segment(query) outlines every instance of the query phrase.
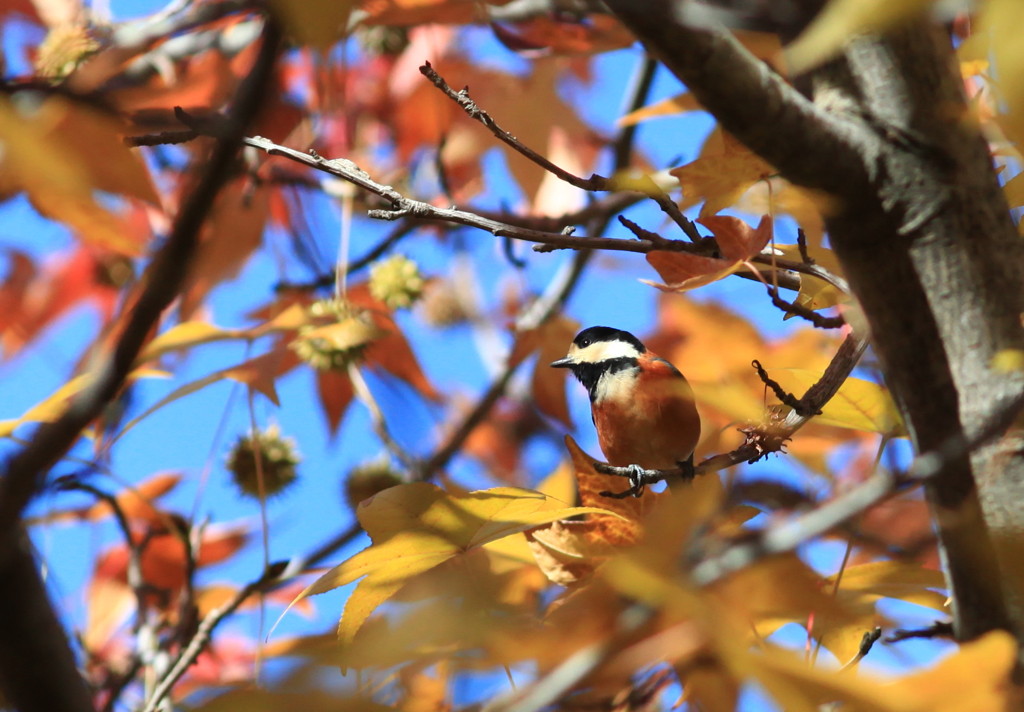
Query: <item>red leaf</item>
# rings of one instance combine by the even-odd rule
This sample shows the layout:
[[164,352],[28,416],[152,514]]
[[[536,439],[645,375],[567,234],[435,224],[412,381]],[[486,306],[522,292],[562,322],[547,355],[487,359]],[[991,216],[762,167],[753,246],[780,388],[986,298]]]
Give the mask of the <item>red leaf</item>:
[[328,422],[329,429],[332,434],[337,432],[346,410],[353,398],[353,389],[347,374],[337,371],[317,371],[317,386],[322,408]]

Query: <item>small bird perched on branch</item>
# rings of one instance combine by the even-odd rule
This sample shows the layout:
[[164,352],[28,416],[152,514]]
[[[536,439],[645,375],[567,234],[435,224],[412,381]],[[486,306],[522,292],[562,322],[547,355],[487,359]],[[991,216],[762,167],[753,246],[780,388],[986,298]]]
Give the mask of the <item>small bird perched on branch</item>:
[[629,332],[604,326],[594,326],[581,331],[574,339],[565,357],[550,364],[554,368],[568,368],[588,391],[599,444],[608,464],[621,467],[637,466],[646,469],[671,469],[689,462],[700,437],[700,420],[694,402],[693,392],[685,378],[671,363],[648,350],[640,340]]

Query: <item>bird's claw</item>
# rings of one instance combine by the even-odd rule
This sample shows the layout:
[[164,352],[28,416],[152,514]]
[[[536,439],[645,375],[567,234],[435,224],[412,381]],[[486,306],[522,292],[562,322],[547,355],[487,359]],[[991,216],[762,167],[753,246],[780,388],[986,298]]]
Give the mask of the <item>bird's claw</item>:
[[658,478],[653,478],[647,470],[636,464],[632,464],[625,467],[628,472],[626,476],[629,481],[630,485],[629,489],[619,492],[604,491],[600,492],[600,496],[618,499],[623,499],[631,496],[638,499],[642,495],[647,484],[658,481]]

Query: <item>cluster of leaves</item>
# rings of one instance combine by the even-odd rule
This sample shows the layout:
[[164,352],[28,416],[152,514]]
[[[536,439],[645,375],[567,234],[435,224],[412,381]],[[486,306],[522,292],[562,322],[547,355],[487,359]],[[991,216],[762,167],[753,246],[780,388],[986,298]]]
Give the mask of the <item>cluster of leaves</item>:
[[[495,710],[535,710],[550,704],[642,711],[681,701],[709,710],[730,710],[755,685],[785,709],[812,710],[832,701],[872,710],[996,709],[1003,704],[1016,646],[1009,634],[991,633],[930,668],[885,683],[854,670],[882,628],[900,625],[877,608],[882,599],[899,599],[944,617],[948,611],[925,505],[917,492],[892,492],[846,512],[833,536],[847,551],[838,570],[821,572],[797,554],[809,535],[773,550],[768,541],[813,508],[871,480],[885,446],[905,432],[885,387],[848,374],[808,421],[793,402],[827,375],[843,339],[863,339],[857,311],[822,229],[828,198],[797,188],[719,127],[709,134],[694,160],[660,173],[632,150],[632,128],[658,117],[702,110],[687,93],[650,104],[640,92],[612,139],[587,125],[559,87],[590,82],[598,54],[629,46],[632,37],[610,14],[503,13],[506,3],[457,0],[276,1],[271,5],[290,35],[258,114],[248,118],[251,137],[204,222],[181,295],[133,360],[123,395],[145,380],[172,377],[172,389],[149,402],[114,408],[85,433],[56,489],[96,501],[31,515],[31,530],[116,522],[117,538],[92,560],[77,645],[97,705],[111,710],[137,696],[145,710],[223,685],[230,691],[193,697],[200,709],[290,709],[337,709],[343,703],[408,710],[451,710],[455,688],[474,674],[505,669],[516,684],[490,701]],[[33,0],[0,11],[0,22],[37,37],[24,76],[6,78],[0,98],[0,198],[26,199],[39,217],[67,228],[70,246],[47,257],[10,247],[0,295],[0,346],[5,362],[21,363],[70,313],[88,309],[100,326],[65,383],[30,409],[0,422],[0,436],[16,446],[90,393],[98,364],[114,349],[153,272],[149,262],[194,186],[234,96],[256,57],[266,17],[258,3],[203,0],[132,21],[112,22],[77,4]],[[112,477],[123,437],[170,404],[185,405],[206,387],[229,380],[283,409],[279,391],[300,370],[310,374],[329,438],[357,402],[366,406],[372,432],[345,432],[346,439],[380,441],[387,458],[351,472],[346,484],[357,521],[251,581],[217,582],[207,569],[240,556],[253,525],[209,524],[165,498],[185,482],[202,492],[199,472],[154,472],[129,484]],[[689,486],[617,501],[599,494],[624,489],[569,437],[563,460],[540,485],[534,445],[573,426],[563,372],[545,366],[562,355],[580,325],[561,310],[590,264],[584,251],[548,286],[517,275],[514,255],[501,264],[465,245],[464,224],[554,248],[579,246],[644,252],[650,268],[618,262],[601,280],[649,277],[657,324],[644,342],[687,374],[702,412],[701,473]],[[1012,0],[989,0],[979,18],[992,33],[961,34],[964,83],[998,154],[1018,159],[1019,86],[994,83],[982,58],[993,51],[1007,77],[1018,69],[999,31],[1016,11]],[[260,602],[312,610],[308,596],[355,582],[336,630],[261,641],[215,629],[223,619]],[[242,492],[264,501],[295,478],[298,454],[272,427],[260,433],[254,428],[227,459]],[[443,393],[413,352],[418,340],[448,348],[453,327],[475,336],[481,352],[458,354],[494,365],[491,382],[473,397]],[[766,286],[777,315],[838,328],[839,333],[806,326],[767,340],[750,321],[721,304],[691,298],[690,291],[743,277],[751,290]],[[893,12],[865,14],[835,2],[788,55],[799,66],[827,56],[849,32],[877,30],[915,3],[863,3]],[[276,252],[278,285],[247,303],[242,326],[226,326],[213,306],[215,289]],[[379,404],[372,385],[395,382],[440,414],[438,432],[410,448],[402,413]],[[720,459],[770,432],[787,445],[784,483],[759,478],[757,465],[718,473]],[[503,183],[488,172],[488,154],[502,130],[513,209],[475,211],[478,223],[452,217],[449,204],[492,204]],[[661,206],[664,236],[623,219],[638,240],[591,243],[622,210],[647,202]],[[521,148],[532,148],[570,176],[588,175],[624,146],[629,157],[610,177],[589,179],[608,195],[594,201]],[[486,35],[530,62],[519,75],[477,61],[463,40]],[[183,358],[232,341],[246,345],[245,358],[216,363],[202,378],[183,378]],[[432,276],[393,249],[414,236],[444,256]],[[476,114],[419,75],[425,59],[438,75],[471,88]],[[339,257],[325,266],[315,234],[325,215],[341,221]],[[310,583],[303,578],[361,532],[371,544]],[[292,660],[267,692],[246,689],[262,659]],[[781,48],[775,37],[743,32],[744,45],[782,71]],[[322,667],[360,671],[356,688],[323,687]],[[395,229],[379,236],[359,214],[391,208]],[[347,254],[362,230],[375,236],[362,259]],[[1019,175],[1005,184],[1012,205],[1024,203]],[[806,646],[803,656],[785,644],[796,625]],[[540,254],[525,269],[541,271],[553,257]],[[403,213],[405,196],[421,201],[416,215]],[[302,451],[316,436],[295,436]]]

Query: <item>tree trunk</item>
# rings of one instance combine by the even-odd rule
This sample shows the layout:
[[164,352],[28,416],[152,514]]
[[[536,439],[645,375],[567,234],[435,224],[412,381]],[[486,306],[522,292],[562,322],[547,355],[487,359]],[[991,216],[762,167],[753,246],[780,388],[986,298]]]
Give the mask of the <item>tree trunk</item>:
[[1024,349],[1024,244],[1015,232],[984,141],[970,120],[949,38],[924,22],[884,37],[865,36],[850,44],[842,56],[807,76],[810,99],[799,94],[746,52],[724,31],[687,25],[679,3],[662,0],[639,4],[626,0],[608,0],[607,4],[685,84],[722,125],[796,184],[828,192],[836,199],[835,211],[825,217],[831,243],[870,325],[872,341],[888,383],[904,415],[917,451],[945,453],[943,471],[926,484],[953,602],[956,636],[967,640],[993,628],[1009,628],[1024,641],[1024,606],[1017,600],[1022,581],[998,573],[1016,572],[1024,524],[1024,460],[1019,435],[1005,436],[958,457],[955,445],[971,438],[1024,393],[1024,376],[993,370],[992,357],[1002,349]]

